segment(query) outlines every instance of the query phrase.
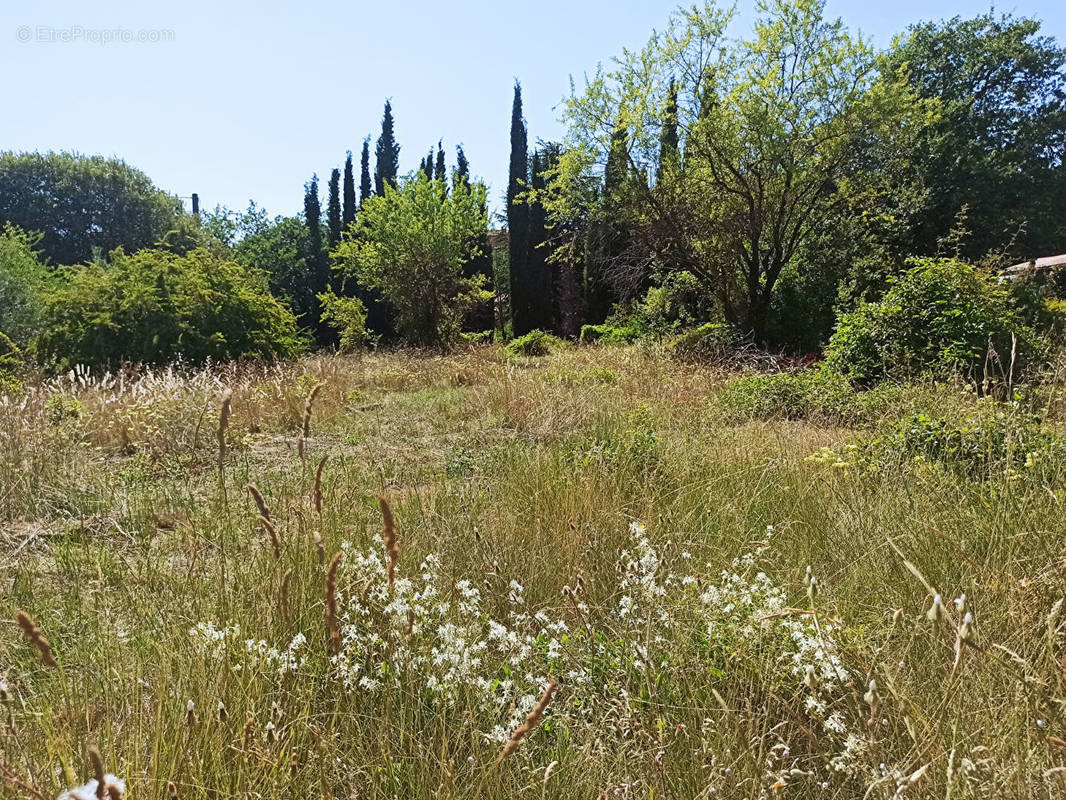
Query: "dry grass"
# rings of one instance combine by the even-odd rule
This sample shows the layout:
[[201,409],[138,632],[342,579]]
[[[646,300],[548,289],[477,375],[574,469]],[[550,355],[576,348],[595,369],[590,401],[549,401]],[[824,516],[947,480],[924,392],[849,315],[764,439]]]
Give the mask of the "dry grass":
[[731,376],[669,361],[641,348],[596,347],[514,362],[492,347],[451,355],[384,353],[350,357],[316,356],[285,364],[95,377],[79,372],[31,386],[25,396],[0,400],[0,557],[5,619],[19,621],[0,642],[0,797],[55,797],[86,779],[77,766],[92,742],[135,798],[282,797],[349,798],[589,797],[1054,798],[1066,793],[1066,614],[1064,478],[975,482],[926,463],[870,474],[805,460],[823,446],[839,448],[857,432],[796,422],[722,424],[711,401]]

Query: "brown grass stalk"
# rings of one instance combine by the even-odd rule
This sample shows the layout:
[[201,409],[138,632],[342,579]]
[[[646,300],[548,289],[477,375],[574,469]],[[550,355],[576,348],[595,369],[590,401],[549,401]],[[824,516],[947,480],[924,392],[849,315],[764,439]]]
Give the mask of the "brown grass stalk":
[[220,411],[217,435],[220,468],[224,460],[227,452],[226,437],[226,433],[228,429],[232,408],[232,390],[227,389],[223,395]]
[[50,643],[41,630],[26,612],[17,609],[15,616],[16,621],[21,629],[26,639],[37,649],[43,664],[49,667],[57,667],[58,663],[55,659]]
[[399,558],[399,549],[393,514],[389,505],[384,497],[379,497],[379,502],[383,519],[383,540],[388,556],[388,579],[390,590],[394,587],[395,573]]
[[316,470],[316,474],[313,491],[313,496],[314,506],[317,514],[321,516],[323,499],[322,494],[322,480],[324,467],[328,456],[323,456],[319,462]]
[[96,791],[96,797],[100,800],[105,800],[106,787],[105,774],[102,757],[99,749],[95,746],[89,746],[88,751],[88,755],[93,772],[93,776],[97,782]]
[[525,738],[540,725],[544,714],[558,686],[557,681],[549,676],[549,682],[545,687],[537,705],[528,713],[523,722],[514,732],[511,737],[498,756],[497,762],[501,762],[516,751],[524,738]]
[[252,484],[247,484],[246,488],[252,497],[256,505],[260,515],[267,520],[271,520],[271,515],[262,495],[256,487]]
[[333,654],[339,653],[340,641],[340,634],[338,618],[337,579],[337,572],[342,559],[342,553],[338,551],[330,562],[326,577],[325,596],[325,618],[329,639],[329,652]]
[[274,556],[276,560],[280,560],[281,556],[281,549],[279,537],[275,526],[269,518],[265,516],[260,516],[259,520],[262,526],[269,536]]

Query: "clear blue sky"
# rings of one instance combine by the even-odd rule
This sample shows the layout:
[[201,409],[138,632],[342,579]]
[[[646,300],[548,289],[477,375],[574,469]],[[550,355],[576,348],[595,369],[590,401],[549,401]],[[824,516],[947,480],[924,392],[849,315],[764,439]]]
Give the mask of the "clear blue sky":
[[[4,0],[0,13],[0,50],[5,81],[5,110],[0,127],[0,149],[33,150],[62,149],[120,157],[146,172],[160,187],[183,197],[198,192],[206,209],[218,203],[243,209],[251,197],[274,213],[295,213],[302,207],[303,184],[317,171],[324,191],[332,167],[341,167],[348,148],[358,157],[363,137],[378,134],[384,98],[392,98],[403,171],[413,169],[429,147],[442,137],[453,166],[455,143],[463,143],[474,173],[486,179],[498,208],[507,172],[509,119],[514,78],[521,79],[531,141],[561,136],[554,108],[575,78],[629,46],[642,45],[653,27],[661,26],[675,3],[641,0],[543,0],[522,4],[506,0],[463,2],[362,1],[194,0],[163,4],[109,0]],[[988,0],[828,0],[828,11],[883,46],[911,22],[985,12]],[[1058,0],[1020,0],[996,5],[997,10],[1039,17],[1046,33],[1066,43],[1066,4]],[[172,41],[119,43],[98,41],[109,30],[160,31]],[[80,37],[80,41],[39,41],[38,25]],[[749,19],[753,0],[741,0],[741,19]]]

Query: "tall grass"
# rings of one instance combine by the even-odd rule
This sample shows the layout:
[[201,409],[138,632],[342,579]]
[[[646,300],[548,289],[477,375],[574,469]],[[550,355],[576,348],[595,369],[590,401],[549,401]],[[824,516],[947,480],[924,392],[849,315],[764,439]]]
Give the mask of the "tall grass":
[[[725,422],[717,399],[730,376],[660,358],[650,350],[609,347],[574,348],[521,363],[489,347],[449,356],[395,354],[312,358],[271,366],[106,376],[71,373],[0,401],[0,553],[8,634],[0,639],[0,797],[53,797],[112,772],[92,788],[124,786],[130,798],[288,797],[343,798],[601,797],[1052,798],[1066,794],[1064,473],[1061,465],[979,479],[937,463],[906,458],[874,471],[809,456],[842,450],[861,430],[785,420]],[[907,414],[923,402],[917,388],[908,395]]]

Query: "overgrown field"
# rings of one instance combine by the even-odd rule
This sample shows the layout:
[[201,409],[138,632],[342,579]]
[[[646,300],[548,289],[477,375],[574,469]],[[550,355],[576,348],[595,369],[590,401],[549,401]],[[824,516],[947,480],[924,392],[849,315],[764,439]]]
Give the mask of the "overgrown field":
[[[672,360],[650,348],[599,346],[525,359],[488,347],[448,356],[405,353],[315,357],[280,365],[104,378],[76,375],[41,383],[0,403],[0,574],[2,578],[0,797],[52,798],[94,776],[87,749],[95,744],[130,798],[892,798],[1052,798],[1066,794],[1066,614],[1066,495],[1053,398],[1009,407],[947,383],[863,393],[734,375]],[[395,517],[395,543],[386,532],[379,495]],[[227,391],[231,409],[220,447],[220,416]],[[261,492],[265,522],[248,485]]]

